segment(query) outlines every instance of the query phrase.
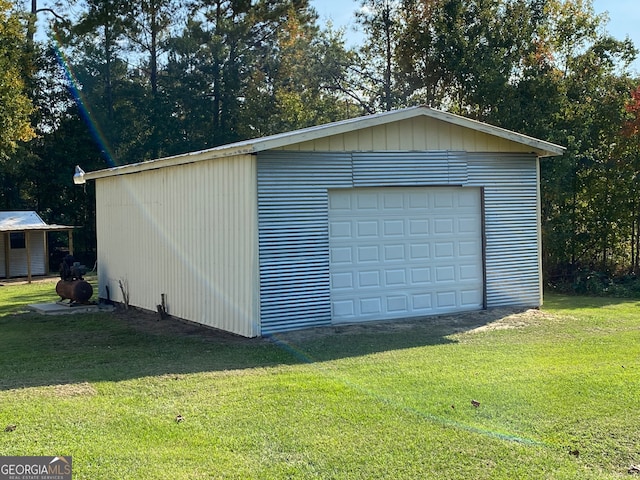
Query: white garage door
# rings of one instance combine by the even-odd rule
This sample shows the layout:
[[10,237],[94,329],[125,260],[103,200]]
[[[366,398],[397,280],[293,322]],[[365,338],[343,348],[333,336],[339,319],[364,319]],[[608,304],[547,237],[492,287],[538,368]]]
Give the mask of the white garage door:
[[475,188],[443,187],[412,187],[408,188],[367,188],[332,190],[329,195],[329,222],[332,319],[336,322],[399,318],[480,309],[483,305],[482,233],[480,190]]

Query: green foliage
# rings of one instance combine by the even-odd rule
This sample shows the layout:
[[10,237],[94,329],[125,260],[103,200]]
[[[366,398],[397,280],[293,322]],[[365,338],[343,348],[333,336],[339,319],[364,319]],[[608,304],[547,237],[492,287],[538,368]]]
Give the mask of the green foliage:
[[467,115],[513,130],[547,140],[568,147],[564,157],[541,159],[542,212],[545,273],[555,282],[561,276],[565,284],[575,282],[574,275],[582,269],[613,273],[640,272],[638,257],[638,134],[627,122],[632,110],[625,108],[638,81],[629,75],[628,66],[637,53],[631,41],[613,39],[605,32],[606,17],[595,14],[590,0],[498,0],[484,1],[438,0],[431,2],[408,0],[401,5],[402,21],[396,37],[395,51],[398,65],[409,86],[409,99]]
[[574,284],[579,271],[597,271],[613,277],[640,270],[640,146],[638,130],[638,81],[627,69],[637,53],[631,41],[611,38],[606,31],[606,16],[595,14],[590,0],[445,0],[362,1],[357,18],[366,39],[358,49],[346,49],[343,32],[319,28],[316,15],[307,0],[203,1],[146,0],[132,3],[119,0],[59,1],[59,8],[70,16],[54,25],[50,48],[26,42],[27,26],[1,2],[0,69],[0,120],[8,124],[0,130],[0,207],[4,209],[37,209],[50,221],[88,225],[82,248],[93,249],[92,192],[72,188],[70,176],[76,163],[87,171],[213,147],[221,144],[418,103],[455,112],[568,147],[565,156],[541,160],[544,266],[549,281]]
[[[29,141],[35,135],[29,121],[29,117],[33,109],[27,87],[27,75],[30,70],[31,60],[25,29],[18,14],[12,10],[12,3],[4,0],[0,0],[0,165],[4,166],[9,155],[15,151],[19,141]],[[0,178],[7,184],[1,171]]]

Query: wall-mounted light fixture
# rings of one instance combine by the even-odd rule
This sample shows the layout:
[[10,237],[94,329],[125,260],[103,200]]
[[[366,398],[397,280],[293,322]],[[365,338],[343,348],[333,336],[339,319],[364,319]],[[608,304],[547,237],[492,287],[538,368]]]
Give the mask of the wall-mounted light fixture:
[[75,170],[75,172],[73,178],[74,184],[79,185],[84,185],[86,182],[84,176],[85,176],[85,172],[79,167],[81,166],[76,165]]

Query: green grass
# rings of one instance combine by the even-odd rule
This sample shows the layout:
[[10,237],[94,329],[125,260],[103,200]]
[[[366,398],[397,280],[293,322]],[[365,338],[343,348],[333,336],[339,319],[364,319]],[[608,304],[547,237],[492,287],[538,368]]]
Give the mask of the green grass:
[[[329,335],[283,335],[271,342],[141,331],[118,315],[106,314],[45,317],[23,312],[25,302],[56,300],[52,284],[0,287],[0,455],[72,455],[75,479],[315,478],[320,479],[600,479],[629,478],[628,467],[640,463],[640,301],[551,296],[543,312],[505,329],[470,330],[439,323],[409,323],[403,328],[338,329]],[[17,426],[13,432],[2,432],[9,423]],[[477,409],[470,404],[473,398],[482,404]]]

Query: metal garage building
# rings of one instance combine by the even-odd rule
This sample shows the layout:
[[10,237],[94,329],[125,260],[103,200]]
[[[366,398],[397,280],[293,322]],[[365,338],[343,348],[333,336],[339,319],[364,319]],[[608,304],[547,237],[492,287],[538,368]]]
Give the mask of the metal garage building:
[[170,315],[249,337],[332,323],[413,317],[508,305],[537,306],[542,303],[538,157],[562,155],[563,147],[426,107],[415,107],[308,128],[214,148],[209,150],[87,173],[85,179],[96,180],[99,296],[122,302],[124,291],[131,305],[154,311],[163,298]]

